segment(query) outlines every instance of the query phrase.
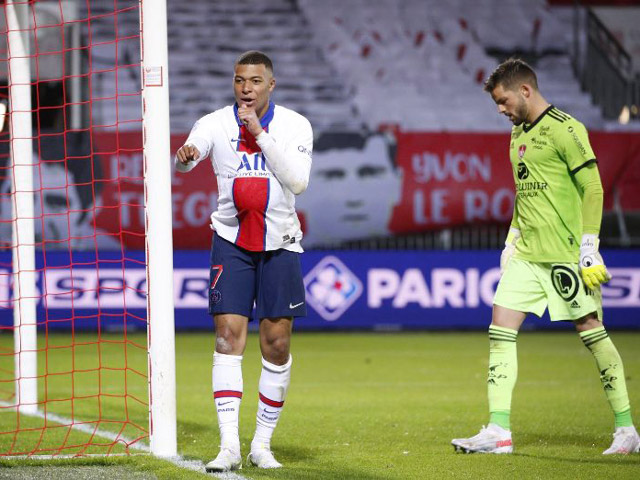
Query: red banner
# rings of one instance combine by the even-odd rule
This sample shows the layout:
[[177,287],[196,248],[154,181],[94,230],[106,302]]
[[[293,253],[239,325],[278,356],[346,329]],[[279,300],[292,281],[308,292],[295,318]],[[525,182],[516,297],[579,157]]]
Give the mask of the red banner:
[[[142,139],[140,132],[122,132],[118,134],[98,133],[94,137],[101,160],[104,175],[101,206],[97,207],[96,222],[97,228],[112,233],[122,232],[122,240],[125,247],[135,249],[144,248],[144,201]],[[207,159],[194,171],[187,174],[172,172],[172,195],[174,247],[179,248],[209,248],[211,240],[210,215],[217,207],[217,183],[210,163]],[[171,136],[171,150],[173,154],[186,140],[186,134]],[[173,158],[158,160],[173,165]]]
[[[360,228],[378,234],[401,234],[456,226],[465,224],[508,223],[512,216],[514,186],[508,155],[509,135],[492,133],[398,133],[395,164],[398,174],[380,178],[389,185],[366,183],[355,176],[344,178],[349,180],[348,187],[332,193],[329,199],[322,191],[321,202],[310,202],[314,195],[312,184],[300,200],[299,210],[308,226],[336,236],[332,240],[336,242],[353,237],[356,231],[350,225],[366,215],[330,214],[331,198],[340,199],[342,191],[356,192],[375,188],[379,196],[384,191],[399,191],[388,219],[379,227]],[[101,160],[103,174],[101,200],[95,205],[97,230],[113,235],[119,233],[126,248],[144,248],[144,205],[142,141],[139,131],[115,134],[105,133],[94,135],[94,150]],[[209,218],[217,203],[217,184],[208,159],[187,175],[173,172],[172,181],[174,244],[176,248],[209,248],[211,235]],[[640,210],[640,136],[636,134],[596,132],[589,135],[597,156],[605,194],[605,209],[611,209],[616,190],[622,207],[627,210]],[[315,156],[313,169],[317,172],[331,164],[336,150]],[[186,134],[171,137],[172,154],[184,142]],[[353,208],[366,200],[365,194],[357,202],[344,193],[345,202]],[[374,157],[376,153],[364,148],[361,161]],[[323,184],[312,174],[311,183],[316,182],[319,189]],[[309,232],[308,242],[314,243],[316,236]],[[344,158],[337,155],[337,164],[344,164]],[[167,162],[173,163],[172,159],[161,159]],[[339,223],[343,216],[345,225]]]
[[397,162],[403,173],[402,199],[395,209],[389,229],[394,233],[415,232],[463,224],[494,223],[504,223],[510,220],[513,206],[514,188],[508,153],[509,136],[504,134],[453,133],[399,133],[397,139],[398,143]]

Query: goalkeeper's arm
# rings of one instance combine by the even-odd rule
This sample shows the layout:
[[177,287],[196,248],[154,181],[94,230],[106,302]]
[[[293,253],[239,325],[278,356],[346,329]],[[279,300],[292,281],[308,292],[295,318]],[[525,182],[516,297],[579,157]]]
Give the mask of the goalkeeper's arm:
[[598,252],[599,242],[598,237],[602,218],[603,198],[603,188],[596,163],[591,163],[574,174],[576,181],[582,193],[582,209],[583,229],[580,250],[580,266],[581,275],[586,286],[591,289],[597,288],[600,284],[608,282],[611,277],[604,264],[602,257]]

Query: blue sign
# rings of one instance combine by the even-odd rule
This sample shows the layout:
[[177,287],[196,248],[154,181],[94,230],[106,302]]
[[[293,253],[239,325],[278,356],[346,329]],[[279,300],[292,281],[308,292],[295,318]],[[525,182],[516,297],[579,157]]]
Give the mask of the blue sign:
[[[295,320],[295,330],[349,330],[464,329],[485,330],[490,323],[492,301],[500,275],[498,267],[499,251],[310,251],[301,256],[309,317]],[[72,327],[81,330],[106,329],[144,329],[146,325],[146,282],[143,252],[65,252],[37,256],[39,302],[37,312],[39,325],[51,329]],[[209,282],[209,251],[178,251],[174,257],[175,320],[177,330],[202,329],[213,330],[213,323],[207,312],[207,294]],[[640,329],[640,250],[615,250],[602,253],[614,278],[602,288],[605,324],[610,328]],[[11,326],[13,322],[11,290],[10,256],[4,253],[0,258],[0,326]],[[522,328],[573,328],[568,322],[551,323],[546,315],[540,320],[531,314]],[[257,322],[252,322],[251,328],[257,328]]]

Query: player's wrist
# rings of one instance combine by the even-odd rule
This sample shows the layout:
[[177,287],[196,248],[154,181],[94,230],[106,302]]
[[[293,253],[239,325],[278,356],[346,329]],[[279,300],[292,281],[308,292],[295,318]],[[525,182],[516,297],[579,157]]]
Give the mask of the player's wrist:
[[510,227],[505,241],[505,246],[514,245],[521,236],[521,233],[519,229],[514,227]]
[[599,243],[599,239],[597,234],[589,233],[584,233],[581,239],[580,250],[583,251],[594,252],[598,251]]

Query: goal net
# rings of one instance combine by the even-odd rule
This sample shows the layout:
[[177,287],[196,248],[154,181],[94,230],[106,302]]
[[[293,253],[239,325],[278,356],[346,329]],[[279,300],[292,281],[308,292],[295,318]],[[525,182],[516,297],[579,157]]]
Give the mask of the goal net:
[[[144,200],[169,194],[144,184],[156,175],[149,151],[162,160],[161,177],[168,175],[168,146],[151,147],[143,140],[151,133],[144,112],[152,113],[166,86],[166,44],[152,45],[162,56],[148,65],[142,57],[143,16],[166,41],[166,12],[161,2],[151,2],[157,18],[145,16],[141,0],[3,1],[0,25],[0,172],[0,456],[51,456],[108,455],[144,451],[172,455],[175,449],[174,384],[163,385],[155,397],[154,374],[162,373],[165,363],[157,364],[154,354],[154,340],[172,356],[173,314],[170,304],[164,319],[156,320],[148,275],[171,271],[171,261],[153,266],[154,246],[150,247],[152,231],[167,233],[165,214],[154,215],[152,202]],[[171,252],[170,218],[164,249]],[[153,121],[168,123],[168,106],[161,115]],[[164,332],[154,330],[154,322],[163,324]],[[156,219],[165,219],[159,230]]]

